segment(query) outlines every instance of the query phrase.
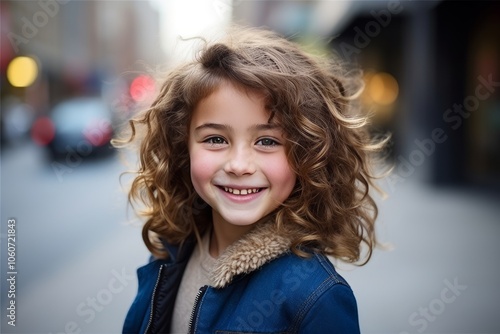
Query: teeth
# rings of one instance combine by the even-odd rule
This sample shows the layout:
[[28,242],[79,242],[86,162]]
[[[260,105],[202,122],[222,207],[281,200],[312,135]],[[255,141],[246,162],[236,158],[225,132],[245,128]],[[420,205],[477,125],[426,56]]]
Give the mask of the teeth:
[[259,189],[257,188],[244,189],[238,190],[240,189],[235,189],[227,187],[224,187],[224,190],[227,192],[237,195],[246,195],[259,192]]

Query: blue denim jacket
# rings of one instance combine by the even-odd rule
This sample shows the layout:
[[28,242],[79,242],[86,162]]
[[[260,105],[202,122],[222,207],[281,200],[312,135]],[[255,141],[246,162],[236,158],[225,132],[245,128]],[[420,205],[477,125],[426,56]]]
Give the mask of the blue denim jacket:
[[[199,290],[191,317],[190,332],[196,333],[359,333],[359,326],[356,302],[351,289],[344,279],[337,273],[328,259],[322,254],[312,253],[309,258],[301,258],[286,250],[288,246],[286,240],[275,235],[263,237],[261,228],[254,236],[260,243],[255,247],[253,242],[233,247],[229,255],[223,254],[220,258],[221,264],[215,269],[213,286],[204,286]],[[187,242],[182,248],[167,245],[170,256],[168,260],[156,260],[138,269],[139,288],[137,296],[127,315],[123,329],[123,333],[169,333],[173,308],[182,275],[195,244]]]

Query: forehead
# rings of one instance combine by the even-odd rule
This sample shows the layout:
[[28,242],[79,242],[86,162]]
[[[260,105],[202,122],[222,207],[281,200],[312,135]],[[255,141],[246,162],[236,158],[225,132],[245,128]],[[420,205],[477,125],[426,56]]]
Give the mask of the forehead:
[[197,127],[205,123],[229,124],[234,127],[237,127],[269,123],[270,113],[266,108],[265,99],[264,94],[239,87],[229,82],[223,82],[212,93],[198,102],[193,112],[190,127]]

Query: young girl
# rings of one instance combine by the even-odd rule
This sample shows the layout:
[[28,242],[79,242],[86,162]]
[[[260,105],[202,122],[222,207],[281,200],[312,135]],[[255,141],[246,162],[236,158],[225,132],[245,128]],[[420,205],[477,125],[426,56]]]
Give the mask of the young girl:
[[358,80],[347,79],[338,65],[308,55],[295,44],[267,31],[240,28],[231,32],[226,40],[204,45],[196,60],[178,67],[169,74],[157,99],[145,113],[131,122],[131,136],[128,141],[140,139],[140,165],[128,199],[145,203],[147,220],[143,229],[143,239],[153,255],[151,262],[138,270],[139,291],[126,317],[123,332],[128,333],[296,333],[358,333],[359,329],[356,301],[349,285],[335,270],[327,256],[351,262],[360,260],[362,243],[366,245],[368,261],[375,243],[374,226],[377,210],[369,191],[373,183],[368,164],[368,155],[383,145],[370,143],[364,129],[366,119],[357,116],[352,101],[359,92]]

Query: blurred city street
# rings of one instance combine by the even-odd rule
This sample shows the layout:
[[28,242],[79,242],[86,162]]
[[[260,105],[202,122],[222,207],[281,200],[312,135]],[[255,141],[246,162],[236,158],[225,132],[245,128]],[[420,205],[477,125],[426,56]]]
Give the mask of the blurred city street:
[[[29,142],[15,149],[6,149],[2,154],[2,222],[12,217],[17,220],[18,250],[18,312],[17,325],[14,330],[2,323],[2,333],[78,333],[116,333],[120,331],[123,319],[136,291],[135,269],[147,261],[148,254],[140,237],[140,228],[126,223],[133,220],[133,215],[126,216],[125,193],[121,190],[118,178],[125,167],[116,155],[102,160],[85,161],[59,181],[43,151]],[[500,253],[500,243],[496,240],[500,233],[498,199],[457,189],[435,189],[416,178],[410,178],[391,191],[382,183],[389,197],[379,201],[381,210],[379,228],[380,241],[390,243],[391,250],[377,250],[369,264],[360,268],[339,264],[339,270],[352,286],[358,300],[361,326],[364,333],[499,333],[500,291],[497,287],[500,277],[500,268],[497,258]]]
[[[119,333],[137,288],[136,269],[147,262],[149,254],[141,238],[141,223],[127,205],[127,187],[130,177],[119,175],[130,168],[123,162],[135,163],[136,156],[111,151],[110,141],[122,124],[150,105],[158,93],[165,74],[174,65],[193,58],[201,44],[197,36],[216,38],[232,24],[268,28],[301,45],[305,50],[330,57],[362,71],[365,88],[360,98],[362,109],[372,116],[370,129],[375,135],[389,133],[393,136],[387,154],[395,169],[391,176],[379,182],[388,198],[376,197],[379,205],[378,235],[385,249],[376,249],[370,262],[361,268],[337,262],[338,271],[349,281],[357,298],[362,333],[376,334],[449,333],[500,333],[500,241],[500,6],[498,1],[407,0],[369,1],[324,1],[158,0],[136,1],[0,0],[0,37],[1,251],[1,333]],[[9,245],[9,223],[15,221],[15,246]],[[15,326],[9,325],[10,303],[15,300]],[[9,270],[16,270],[15,279],[9,281]]]

